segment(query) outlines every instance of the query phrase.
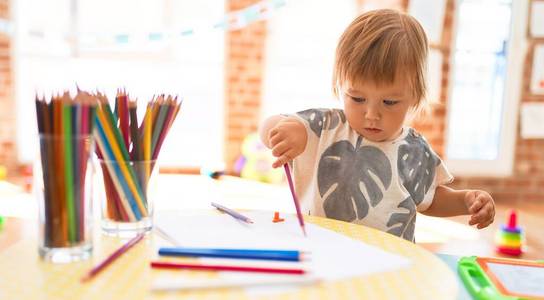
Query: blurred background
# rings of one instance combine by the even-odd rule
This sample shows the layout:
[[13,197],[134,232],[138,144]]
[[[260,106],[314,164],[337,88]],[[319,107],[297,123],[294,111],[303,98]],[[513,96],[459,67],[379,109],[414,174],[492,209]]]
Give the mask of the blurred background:
[[[429,98],[436,103],[428,117],[412,125],[425,136],[456,177],[453,186],[485,189],[506,209],[512,207],[543,213],[544,195],[544,0],[274,0],[262,1],[240,0],[207,0],[195,1],[173,0],[0,0],[0,162],[3,178],[22,186],[28,186],[33,163],[39,155],[34,101],[36,94],[47,96],[63,90],[75,91],[77,86],[88,91],[100,90],[113,99],[117,88],[125,88],[130,95],[143,102],[160,93],[178,94],[184,99],[180,113],[165,142],[159,161],[162,173],[198,173],[202,170],[222,170],[235,175],[240,173],[239,161],[262,151],[249,137],[264,117],[276,113],[289,113],[311,107],[336,107],[341,104],[331,94],[331,76],[335,47],[340,34],[353,18],[365,11],[378,8],[392,8],[412,14],[423,24],[430,41],[429,78]],[[257,169],[248,178],[271,182],[269,172]],[[249,141],[249,152],[244,154],[243,140]]]

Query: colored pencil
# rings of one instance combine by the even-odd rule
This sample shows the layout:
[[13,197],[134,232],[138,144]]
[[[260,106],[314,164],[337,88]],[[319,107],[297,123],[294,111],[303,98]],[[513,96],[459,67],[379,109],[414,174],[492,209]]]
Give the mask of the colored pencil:
[[73,188],[73,170],[72,137],[72,124],[70,103],[63,101],[62,104],[63,124],[64,134],[64,171],[66,183],[65,184],[65,196],[68,220],[68,234],[70,242],[75,242],[76,240],[75,212]]
[[304,254],[296,250],[277,250],[247,249],[225,249],[203,248],[168,247],[163,247],[159,249],[159,255],[164,256],[202,257],[226,258],[241,259],[269,260],[280,261],[301,261]]
[[188,269],[192,270],[213,271],[224,271],[247,272],[270,273],[280,274],[284,274],[303,275],[307,273],[304,269],[294,268],[279,268],[246,266],[224,265],[205,264],[197,263],[184,263],[162,262],[151,262],[151,268],[168,269]]
[[253,221],[249,218],[231,209],[217,203],[211,202],[212,207],[213,206],[220,211],[225,213],[237,219],[247,223],[253,223]]
[[144,238],[144,234],[142,233],[136,236],[130,240],[121,247],[119,248],[103,261],[99,264],[91,269],[81,280],[84,282],[90,280],[115,260]]
[[288,181],[288,182],[293,199],[295,205],[297,216],[299,223],[300,226],[303,232],[304,236],[308,236],[306,234],[304,220],[301,212],[300,205],[295,192],[293,181],[291,175],[290,169],[288,165],[288,163],[286,163],[285,165],[284,163],[284,168]]

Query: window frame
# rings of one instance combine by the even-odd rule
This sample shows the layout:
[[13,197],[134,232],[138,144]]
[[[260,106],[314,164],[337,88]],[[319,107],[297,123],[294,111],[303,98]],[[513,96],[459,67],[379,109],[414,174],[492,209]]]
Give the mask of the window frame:
[[[527,48],[527,38],[526,34],[527,30],[528,11],[529,5],[528,0],[512,0],[511,27],[511,31],[508,46],[504,98],[501,120],[500,139],[497,158],[493,160],[469,159],[454,159],[446,157],[445,162],[452,173],[459,176],[490,177],[506,177],[512,175],[517,135],[517,127],[519,107],[520,100],[522,96],[522,83],[524,60]],[[455,50],[457,31],[457,23],[459,11],[458,8],[455,13],[453,32],[452,50],[450,56],[450,66],[452,71],[448,74],[449,82],[452,83],[455,76]],[[447,94],[447,111],[451,111],[452,102],[453,84],[449,84]],[[447,114],[446,122],[445,143],[445,150],[448,146],[447,134],[450,126],[451,114]],[[461,0],[456,0],[456,7],[459,7]]]

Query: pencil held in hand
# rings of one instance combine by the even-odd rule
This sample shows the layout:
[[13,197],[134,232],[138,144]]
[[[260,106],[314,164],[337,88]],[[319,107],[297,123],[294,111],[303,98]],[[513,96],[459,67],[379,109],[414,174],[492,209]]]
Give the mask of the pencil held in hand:
[[290,169],[287,163],[284,166],[290,189],[294,202],[296,210],[298,220],[302,230],[305,237],[307,236],[305,229],[305,226],[303,217],[300,208],[299,202],[295,192],[293,181],[291,176]]

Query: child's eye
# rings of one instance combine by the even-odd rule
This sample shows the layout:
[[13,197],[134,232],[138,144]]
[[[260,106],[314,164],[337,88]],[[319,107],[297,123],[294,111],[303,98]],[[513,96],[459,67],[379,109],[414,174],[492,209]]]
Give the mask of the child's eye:
[[365,98],[355,97],[351,97],[353,101],[360,103],[364,102],[366,100]]
[[388,106],[392,106],[398,103],[400,101],[392,100],[383,100],[383,103]]

